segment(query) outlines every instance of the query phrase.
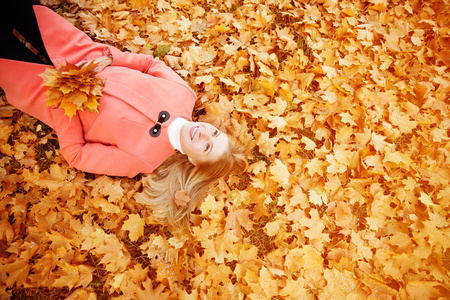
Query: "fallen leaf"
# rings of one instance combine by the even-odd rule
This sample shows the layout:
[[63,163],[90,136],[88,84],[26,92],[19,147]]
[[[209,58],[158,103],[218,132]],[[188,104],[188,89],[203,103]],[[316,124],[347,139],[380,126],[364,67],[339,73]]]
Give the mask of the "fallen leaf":
[[127,231],[129,231],[129,236],[130,240],[134,242],[134,241],[138,240],[143,234],[144,232],[144,227],[145,223],[143,219],[141,218],[139,214],[132,214],[128,215],[128,220],[125,221],[122,227],[122,230]]
[[179,190],[175,192],[174,201],[176,204],[177,205],[182,207],[186,207],[191,199],[190,198],[187,191],[185,190]]

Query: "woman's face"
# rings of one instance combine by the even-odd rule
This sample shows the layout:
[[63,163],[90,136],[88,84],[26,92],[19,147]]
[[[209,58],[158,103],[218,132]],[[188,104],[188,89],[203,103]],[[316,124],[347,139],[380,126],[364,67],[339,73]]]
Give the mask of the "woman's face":
[[211,124],[202,122],[188,122],[182,128],[180,134],[180,145],[182,150],[189,158],[192,163],[195,164],[203,162],[212,162],[216,161],[227,151],[229,142],[227,135],[219,130]]

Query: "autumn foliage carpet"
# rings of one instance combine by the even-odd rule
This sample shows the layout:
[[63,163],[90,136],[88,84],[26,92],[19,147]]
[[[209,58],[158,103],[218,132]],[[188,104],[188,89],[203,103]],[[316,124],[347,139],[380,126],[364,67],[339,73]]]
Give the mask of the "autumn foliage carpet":
[[192,237],[175,236],[162,226],[151,223],[151,213],[141,203],[141,185],[139,179],[114,178],[83,173],[68,167],[58,150],[56,137],[51,129],[8,105],[3,95],[0,110],[0,299],[381,299],[450,299],[450,200],[449,1],[358,0],[276,1],[234,0],[218,1],[196,0],[47,0],[43,2],[96,40],[116,46],[123,50],[158,55],[187,80],[199,95],[196,118],[227,128],[249,145],[250,166],[245,173],[227,178],[214,187],[192,216]]

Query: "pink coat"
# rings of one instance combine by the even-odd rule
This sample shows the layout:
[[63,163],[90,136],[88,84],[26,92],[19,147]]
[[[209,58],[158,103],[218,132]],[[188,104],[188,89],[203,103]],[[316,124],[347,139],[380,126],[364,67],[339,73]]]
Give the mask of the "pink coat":
[[[34,8],[45,47],[54,65],[63,64],[67,61],[74,64],[85,59],[93,59],[109,53],[113,59],[113,63],[97,75],[106,80],[102,99],[100,99],[99,114],[86,111],[78,112],[70,121],[62,109],[45,107],[46,87],[42,86],[43,80],[39,76],[48,66],[44,65],[0,59],[0,86],[4,89],[8,101],[14,106],[44,122],[57,131],[61,152],[71,166],[90,173],[132,177],[140,173],[150,173],[175,152],[170,144],[167,132],[168,125],[177,117],[183,117],[190,120],[196,99],[195,93],[181,77],[162,62],[152,56],[122,52],[115,47],[93,42],[89,37],[53,11],[43,6],[35,6]],[[150,129],[155,125],[161,112],[168,112],[170,118],[162,124],[159,137],[154,137],[149,134]]]

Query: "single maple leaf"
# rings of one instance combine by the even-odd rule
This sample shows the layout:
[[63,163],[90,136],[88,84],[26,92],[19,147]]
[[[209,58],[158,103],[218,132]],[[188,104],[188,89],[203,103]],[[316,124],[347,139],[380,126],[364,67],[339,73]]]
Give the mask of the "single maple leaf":
[[13,241],[14,237],[14,230],[9,221],[7,220],[0,220],[0,239],[7,241],[9,243],[11,243]]
[[335,269],[330,270],[325,268],[324,273],[324,277],[327,281],[327,285],[322,289],[323,295],[323,299],[346,299],[344,298],[362,299],[367,297],[367,292],[362,289],[358,280],[352,273],[346,270],[340,272]]
[[79,267],[77,266],[71,265],[65,262],[58,264],[61,269],[54,272],[55,275],[59,275],[59,277],[53,282],[52,287],[53,287],[59,288],[68,286],[70,290],[71,289],[78,284],[80,280]]
[[280,290],[280,296],[293,299],[307,299],[308,297],[308,290],[304,287],[306,286],[305,281],[302,277],[300,277],[295,280],[290,277],[285,281],[287,281],[285,286]]
[[[259,80],[259,82],[263,92],[269,96],[269,97],[273,97],[275,93],[275,83],[265,78],[263,78]],[[263,64],[260,65],[264,66]]]
[[254,223],[249,217],[249,215],[253,213],[252,212],[246,209],[241,209],[237,210],[231,209],[226,219],[226,227],[225,225],[226,230],[229,230],[233,232],[237,237],[241,237],[243,234],[241,227],[241,226],[246,229],[245,230],[249,231],[253,229],[253,225]]
[[269,167],[270,173],[270,179],[279,184],[282,186],[287,186],[289,183],[290,174],[288,170],[286,165],[278,159],[275,159],[275,162]]
[[155,288],[153,288],[153,282],[149,277],[145,282],[141,283],[144,288],[145,289],[138,288],[136,285],[135,288],[136,295],[138,300],[155,300],[166,299],[168,298],[168,294],[163,292],[165,288],[164,284],[160,284]]
[[231,28],[225,25],[227,24],[223,23],[220,23],[222,24],[218,24],[214,26],[214,30],[215,30],[219,33],[226,33],[232,30],[231,29]]
[[185,190],[179,190],[175,192],[174,199],[175,204],[179,206],[186,207],[190,200],[191,200],[188,194],[186,193],[189,193]]
[[263,266],[259,273],[259,283],[265,294],[266,294],[267,298],[271,298],[278,295],[278,280],[274,278],[272,274],[269,270],[269,269]]
[[377,11],[382,12],[386,11],[387,9],[386,5],[383,3],[378,3],[377,5],[373,5],[369,7],[369,9]]
[[313,269],[318,267],[322,267],[323,263],[323,259],[318,251],[311,245],[304,245],[302,248],[304,255],[299,259],[298,263],[302,264],[306,270],[308,270]]
[[311,219],[306,216],[302,216],[298,221],[301,225],[308,228],[304,230],[305,234],[305,236],[312,240],[315,239],[320,239],[325,241],[328,240],[327,234],[323,232],[325,228],[324,221],[320,218],[319,214],[316,209],[312,209],[310,213]]
[[309,197],[310,203],[321,206],[322,204],[326,204],[328,203],[328,199],[325,193],[320,190],[319,188],[315,188],[315,189],[309,191]]
[[155,264],[156,265],[157,277],[157,281],[158,281],[162,282],[165,278],[167,280],[170,288],[173,291],[175,287],[175,282],[178,281],[180,276],[177,272],[176,267],[175,265],[171,263],[167,263],[163,261],[160,261]]
[[265,229],[268,235],[271,237],[276,235],[282,233],[282,231],[286,231],[282,228],[285,227],[285,221],[281,219],[276,219],[276,220],[267,223],[265,227]]
[[20,286],[25,283],[29,273],[30,267],[28,260],[20,259],[16,259],[13,263],[7,264],[2,265],[2,281],[7,285],[5,286],[10,287],[14,285]]
[[129,237],[132,242],[136,241],[137,240],[143,235],[144,231],[144,227],[145,223],[143,219],[138,215],[140,214],[129,214],[129,219],[125,221],[122,227],[122,230],[128,230],[129,232]]
[[[426,299],[441,298],[438,296],[442,296],[442,294],[439,290],[443,288],[443,285],[437,282],[429,282],[424,280],[422,281],[412,281],[408,282],[405,288],[408,295],[411,299]],[[448,297],[448,286],[446,286],[447,291],[445,292]]]
[[419,200],[427,206],[436,206],[436,204],[434,204],[430,196],[423,192],[420,192],[420,195]]

